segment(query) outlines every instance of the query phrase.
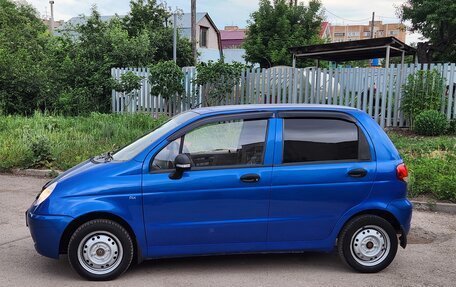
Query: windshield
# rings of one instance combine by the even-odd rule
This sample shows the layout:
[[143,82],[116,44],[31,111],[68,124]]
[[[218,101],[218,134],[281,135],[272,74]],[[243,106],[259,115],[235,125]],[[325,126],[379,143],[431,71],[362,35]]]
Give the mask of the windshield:
[[121,149],[114,154],[113,155],[113,160],[120,161],[126,161],[131,159],[137,155],[147,147],[155,141],[164,135],[171,130],[175,128],[185,122],[197,116],[198,114],[190,111],[178,115],[174,117],[156,129],[140,138],[134,142]]

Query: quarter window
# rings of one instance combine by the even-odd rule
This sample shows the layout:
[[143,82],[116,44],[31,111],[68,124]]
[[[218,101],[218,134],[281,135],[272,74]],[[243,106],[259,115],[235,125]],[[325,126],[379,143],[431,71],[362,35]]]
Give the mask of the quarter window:
[[174,141],[169,144],[156,155],[152,163],[152,170],[169,169],[175,168],[173,162],[175,157],[180,153],[184,153],[189,155],[193,163],[193,167],[207,167],[222,166],[245,165],[259,165],[263,164],[267,126],[267,119],[260,120],[237,120],[211,123],[192,130],[181,138]]
[[283,163],[307,162],[324,161],[355,160],[370,160],[369,147],[364,135],[355,124],[347,121],[335,119],[284,119],[284,142]]

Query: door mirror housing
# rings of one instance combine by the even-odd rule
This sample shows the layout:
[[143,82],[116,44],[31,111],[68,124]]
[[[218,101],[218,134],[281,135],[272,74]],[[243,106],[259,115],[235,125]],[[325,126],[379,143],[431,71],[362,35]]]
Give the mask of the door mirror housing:
[[191,169],[192,164],[191,160],[189,156],[185,154],[180,154],[178,155],[177,155],[174,161],[175,171],[169,175],[170,180],[171,179],[178,179],[182,178],[183,173]]

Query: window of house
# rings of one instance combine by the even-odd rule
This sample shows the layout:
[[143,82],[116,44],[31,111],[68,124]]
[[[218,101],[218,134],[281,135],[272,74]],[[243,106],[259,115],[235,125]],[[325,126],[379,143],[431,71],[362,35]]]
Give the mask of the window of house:
[[397,35],[400,33],[396,30],[392,30],[391,32],[390,30],[390,35]]
[[208,28],[206,27],[201,27],[200,30],[200,39],[199,44],[200,42],[200,47],[207,47]]
[[345,33],[339,33],[341,32],[337,33],[334,33],[335,38],[336,37],[340,37],[345,36]]
[[364,135],[355,124],[347,121],[335,119],[310,119],[284,119],[284,140],[283,163],[309,162],[326,161],[355,160],[370,160],[369,147],[367,141]]
[[189,155],[192,161],[192,167],[208,167],[221,166],[244,165],[261,165],[263,162],[267,125],[267,119],[259,120],[237,120],[211,123],[197,128],[191,131],[182,137],[170,143],[157,154],[152,163],[151,168],[155,170],[174,169],[174,158],[181,153]]

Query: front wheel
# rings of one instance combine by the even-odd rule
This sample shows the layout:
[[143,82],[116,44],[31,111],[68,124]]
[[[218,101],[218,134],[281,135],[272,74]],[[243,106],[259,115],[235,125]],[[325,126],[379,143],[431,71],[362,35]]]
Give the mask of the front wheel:
[[86,279],[99,281],[104,280],[111,280],[117,277],[127,270],[131,263],[133,258],[133,243],[130,234],[120,225],[114,221],[103,219],[96,219],[83,224],[72,234],[68,247],[68,255],[70,264],[75,271],[80,275]]
[[338,249],[341,259],[348,265],[357,271],[365,273],[373,273],[381,271],[391,263],[396,254],[398,246],[398,241],[395,229],[389,222],[382,218],[374,215],[363,215],[353,219],[346,224],[339,235],[338,242]]

